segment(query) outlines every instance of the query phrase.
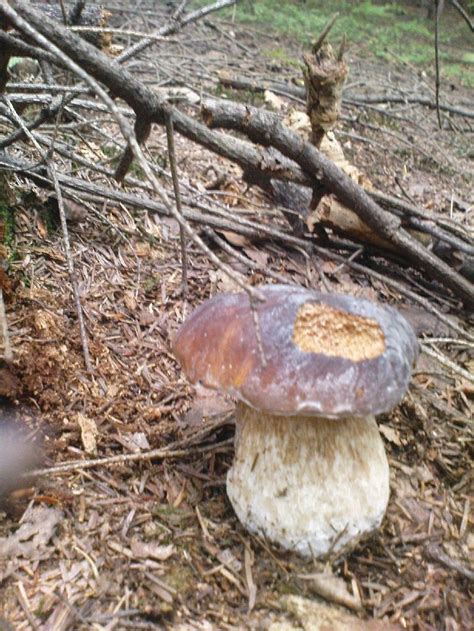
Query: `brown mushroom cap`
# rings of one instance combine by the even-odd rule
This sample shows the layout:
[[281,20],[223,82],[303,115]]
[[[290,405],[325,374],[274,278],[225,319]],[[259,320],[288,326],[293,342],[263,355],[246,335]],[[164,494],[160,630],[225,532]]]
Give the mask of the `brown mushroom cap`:
[[252,407],[273,414],[291,415],[302,414],[337,418],[387,412],[399,403],[407,389],[413,364],[418,352],[418,344],[411,326],[395,309],[350,296],[325,294],[291,285],[268,285],[259,288],[267,300],[255,305],[266,366],[259,351],[253,316],[248,296],[244,293],[218,295],[208,300],[192,313],[179,330],[174,342],[174,352],[191,383],[201,382],[208,387],[221,389]]

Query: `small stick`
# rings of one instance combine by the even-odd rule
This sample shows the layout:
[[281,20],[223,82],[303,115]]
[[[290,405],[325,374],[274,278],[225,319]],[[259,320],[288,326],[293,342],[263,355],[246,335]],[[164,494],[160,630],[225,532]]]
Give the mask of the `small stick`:
[[82,308],[77,281],[71,250],[66,217],[64,207],[64,202],[55,167],[51,159],[48,159],[47,164],[49,174],[53,183],[57,199],[60,218],[63,235],[64,246],[70,279],[73,290],[77,313],[81,343],[83,351],[84,362],[88,372],[92,374],[93,370],[90,356],[87,332],[84,321]]
[[469,16],[469,15],[462,5],[456,0],[450,0],[450,1],[453,6],[460,14],[464,19],[468,25],[472,33],[473,31],[474,33],[474,23]]
[[444,8],[444,0],[436,0],[435,32],[435,60],[436,80],[435,84],[436,92],[435,90],[436,107],[438,123],[440,129],[442,128],[442,124],[440,106],[440,74],[439,51],[439,25],[442,12]]
[[474,571],[462,563],[452,558],[439,547],[432,543],[425,548],[425,555],[428,559],[436,561],[442,564],[446,567],[459,573],[469,580],[474,582]]
[[174,12],[172,16],[172,20],[179,21],[186,8],[188,3],[189,3],[189,0],[182,0],[181,2]]
[[[178,175],[177,170],[175,148],[172,114],[168,109],[165,112],[165,121],[167,138],[168,152],[172,177],[177,212],[182,216],[182,209]],[[186,250],[186,237],[183,225],[181,223],[179,227],[180,233],[181,256],[182,272],[182,293],[185,298],[188,292],[187,272],[188,264]]]
[[313,44],[312,49],[313,53],[316,54],[323,44],[327,36],[332,28],[338,17],[339,13],[337,12],[331,16],[331,17],[325,25],[321,33]]
[[456,364],[447,357],[442,353],[435,347],[430,347],[425,344],[421,345],[422,352],[431,357],[435,359],[441,364],[448,368],[453,372],[460,376],[469,382],[474,383],[474,376],[468,371],[462,368]]
[[11,346],[5,309],[3,295],[3,291],[0,286],[0,321],[3,339],[4,345],[4,360],[8,363],[12,361],[13,357],[12,348]]
[[[155,449],[140,453],[124,454],[102,458],[81,460],[69,462],[47,468],[39,469],[28,472],[28,476],[39,476],[62,473],[102,466],[155,459],[177,458],[187,456],[192,452],[193,446],[186,449],[177,449],[173,450],[168,448],[160,449]],[[203,453],[214,450],[221,447],[233,444],[234,438],[230,438],[215,444],[207,446],[200,446],[196,447],[199,453]]]

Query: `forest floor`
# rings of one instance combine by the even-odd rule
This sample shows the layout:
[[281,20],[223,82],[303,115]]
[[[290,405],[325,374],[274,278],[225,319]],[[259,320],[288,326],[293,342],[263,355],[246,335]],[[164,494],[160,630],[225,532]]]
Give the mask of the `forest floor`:
[[[15,228],[8,242],[8,285],[3,281],[18,386],[9,394],[9,414],[25,421],[44,448],[45,467],[74,462],[72,469],[41,474],[32,487],[13,494],[0,522],[2,615],[16,630],[205,629],[316,629],[321,615],[336,616],[328,629],[408,629],[412,631],[460,631],[472,628],[473,577],[472,486],[473,340],[467,313],[443,287],[401,261],[362,251],[355,256],[366,272],[326,259],[317,260],[274,240],[255,241],[232,232],[220,235],[250,263],[240,262],[211,243],[218,255],[253,285],[273,281],[271,273],[308,287],[329,289],[396,305],[414,324],[425,344],[406,398],[394,412],[378,419],[391,466],[391,499],[381,529],[347,556],[322,562],[304,560],[244,531],[225,494],[225,478],[233,457],[232,401],[189,385],[170,351],[174,333],[187,314],[209,296],[236,286],[193,245],[188,245],[188,294],[182,295],[179,232],[175,221],[115,202],[95,203],[86,197],[70,204],[69,232],[94,371],[86,371],[60,226],[52,221],[46,193],[19,178],[12,182]],[[363,97],[392,94],[433,98],[433,76],[413,66],[359,55],[357,46],[349,47],[350,72],[338,135],[347,157],[382,191],[399,195],[472,231],[472,120],[444,111],[441,130],[434,110],[415,103],[363,103]],[[185,28],[128,64],[143,81],[158,87],[179,84],[197,92],[280,108],[278,112],[304,111],[303,101],[285,96],[235,92],[219,84],[219,72],[234,73],[258,82],[277,81],[301,87],[301,70],[293,61],[302,57],[303,45],[260,28],[213,18]],[[218,212],[288,229],[281,213],[262,191],[243,182],[240,168],[176,134],[176,153],[184,199],[212,203]],[[61,138],[83,158],[109,168],[122,152],[116,129],[108,117],[95,113],[92,123],[61,128]],[[154,9],[127,13],[112,9],[111,23],[130,29],[153,30],[164,17]],[[171,190],[164,128],[155,126],[146,147],[164,185]],[[452,78],[443,88],[443,102],[467,109],[474,94]],[[58,170],[107,183],[104,175],[57,155]],[[393,278],[445,315],[443,320],[384,280]],[[124,462],[85,467],[81,460],[122,455]],[[155,458],[139,457],[151,449],[163,449]],[[343,619],[347,614],[359,617],[360,627]],[[141,191],[132,181],[126,191]],[[198,117],[197,107],[182,105]],[[321,575],[328,589],[321,593]]]

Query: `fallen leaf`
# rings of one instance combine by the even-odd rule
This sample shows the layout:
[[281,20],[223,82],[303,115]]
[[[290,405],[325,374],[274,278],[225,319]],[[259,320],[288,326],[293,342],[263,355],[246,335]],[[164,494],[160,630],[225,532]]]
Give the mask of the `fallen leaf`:
[[124,295],[124,302],[127,308],[131,311],[135,311],[137,307],[137,302],[133,291],[126,291]]
[[389,425],[379,424],[379,430],[382,435],[390,442],[398,446],[402,446],[402,441],[401,441],[399,432],[388,426]]
[[233,409],[233,403],[224,395],[216,391],[202,387],[198,384],[195,386],[196,394],[188,411],[184,414],[183,419],[184,424],[189,426],[201,424],[204,418],[226,413]]
[[[240,292],[243,290],[238,283],[232,278],[228,276],[228,274],[221,270],[209,270],[209,277],[211,281],[214,285],[218,292]],[[246,283],[248,282],[245,276],[234,270],[234,275],[241,280],[242,283]]]
[[96,437],[98,434],[98,430],[96,424],[94,420],[86,416],[81,413],[76,414],[76,419],[81,431],[81,438],[83,445],[84,449],[87,453],[92,454],[96,453],[97,449]]
[[262,250],[256,248],[250,247],[245,247],[244,250],[245,254],[252,260],[261,266],[264,267],[267,265],[269,257],[268,253]]
[[146,436],[143,432],[136,432],[132,434],[127,434],[123,436],[117,436],[115,439],[132,452],[138,452],[150,449],[150,445]]
[[230,231],[220,231],[221,233],[230,244],[237,247],[241,247],[249,245],[249,240],[244,236],[240,234]]

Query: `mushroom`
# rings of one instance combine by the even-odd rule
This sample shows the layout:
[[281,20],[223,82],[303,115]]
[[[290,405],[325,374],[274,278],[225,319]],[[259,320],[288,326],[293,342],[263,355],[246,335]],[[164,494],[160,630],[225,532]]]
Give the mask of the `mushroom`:
[[258,288],[266,300],[255,306],[256,325],[247,293],[221,294],[208,300],[193,312],[180,328],[174,342],[174,351],[189,381],[224,391],[237,400],[235,458],[227,477],[227,492],[238,518],[246,528],[305,556],[319,557],[351,548],[364,536],[379,528],[389,499],[389,469],[384,447],[374,416],[389,411],[399,403],[407,389],[418,346],[413,329],[395,309],[350,296],[321,293],[296,286],[272,285]]

